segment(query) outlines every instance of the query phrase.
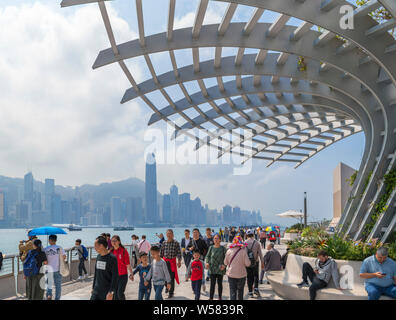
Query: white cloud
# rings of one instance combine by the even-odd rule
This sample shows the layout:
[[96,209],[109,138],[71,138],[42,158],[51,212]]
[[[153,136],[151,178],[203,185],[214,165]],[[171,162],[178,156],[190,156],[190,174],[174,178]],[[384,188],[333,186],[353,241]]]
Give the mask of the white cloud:
[[[109,46],[106,34],[97,6],[83,6],[73,11],[53,8],[37,3],[15,7],[10,6],[0,9],[0,141],[0,174],[20,176],[28,169],[33,168],[36,177],[42,179],[48,176],[53,176],[61,183],[74,185],[85,182],[95,182],[132,175],[132,163],[142,159],[141,152],[145,148],[141,138],[148,118],[148,109],[134,102],[123,105],[119,104],[122,94],[129,84],[117,64],[93,71],[91,67],[99,51]],[[108,5],[113,27],[118,39],[122,41],[136,37],[136,33],[131,30],[126,21],[118,17],[115,11]],[[139,66],[135,65],[133,69],[139,73]]]
[[[175,19],[174,24],[174,29],[179,29],[183,28],[192,27],[194,23],[196,13],[193,11],[194,12],[189,12],[184,15],[181,17]],[[212,10],[207,10],[205,16],[203,23],[204,24],[213,24],[220,23],[222,18],[222,14],[217,13],[219,12],[215,12]]]

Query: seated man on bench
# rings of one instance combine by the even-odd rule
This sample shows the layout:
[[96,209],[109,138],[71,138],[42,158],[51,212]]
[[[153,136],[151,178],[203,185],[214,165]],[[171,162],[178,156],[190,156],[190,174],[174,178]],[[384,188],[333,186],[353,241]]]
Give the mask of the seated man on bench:
[[[309,287],[309,294],[311,300],[315,300],[317,290],[327,287],[332,277],[334,282],[337,289],[341,289],[339,282],[339,274],[336,261],[328,256],[327,252],[323,251],[318,252],[318,257],[315,261],[315,265],[313,269],[310,264],[306,262],[303,265],[302,271],[303,275],[303,281],[296,285],[300,288],[305,287]],[[308,277],[311,282],[311,287],[308,282]]]
[[365,279],[365,288],[368,294],[368,300],[378,300],[382,294],[390,297],[396,299],[396,263],[392,259],[388,257],[388,249],[385,247],[380,247],[375,254],[365,259],[362,264],[360,272],[360,277]]

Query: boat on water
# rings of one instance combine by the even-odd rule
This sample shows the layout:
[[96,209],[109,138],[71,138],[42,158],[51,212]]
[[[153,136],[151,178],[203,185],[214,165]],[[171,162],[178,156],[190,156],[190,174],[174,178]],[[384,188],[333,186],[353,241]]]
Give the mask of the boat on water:
[[78,225],[72,224],[52,224],[52,226],[61,228],[66,229],[68,229],[70,231],[82,231],[82,227]]
[[134,230],[134,227],[130,226],[116,226],[118,227],[114,227],[113,230],[116,231],[130,231]]
[[75,225],[70,225],[67,227],[69,231],[82,231],[82,227]]

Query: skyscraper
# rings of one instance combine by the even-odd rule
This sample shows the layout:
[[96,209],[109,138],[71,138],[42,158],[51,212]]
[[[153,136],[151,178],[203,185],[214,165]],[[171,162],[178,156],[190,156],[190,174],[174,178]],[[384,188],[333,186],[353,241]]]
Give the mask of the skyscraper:
[[145,202],[146,222],[152,223],[156,223],[160,220],[158,219],[157,192],[156,166],[155,156],[153,152],[147,156],[146,162],[145,183]]
[[199,197],[196,197],[195,199],[191,201],[191,208],[189,216],[189,222],[190,224],[199,225],[202,223],[203,209],[201,203],[201,201]]
[[33,202],[33,176],[31,172],[28,172],[24,177],[24,200]]
[[129,225],[133,226],[143,221],[143,217],[142,198],[140,197],[128,197],[126,200],[126,218],[128,222]]
[[21,223],[31,222],[31,219],[29,219],[29,205],[32,203],[28,201],[21,200],[16,206],[16,219]]
[[82,209],[81,198],[77,197],[79,198],[73,198],[71,202],[71,217],[72,223],[76,223],[76,224],[80,223],[80,219],[82,215]]
[[41,196],[41,192],[35,191],[33,191],[33,195],[32,210],[35,211],[41,211],[42,209]]
[[163,214],[162,221],[166,223],[171,223],[171,199],[169,194],[165,194],[164,196],[163,194],[163,204],[162,209]]
[[7,220],[5,196],[5,192],[4,192],[0,190],[0,222],[3,221]]
[[188,193],[184,193],[179,196],[179,212],[181,221],[179,222],[182,223],[190,224],[192,223],[190,213],[191,215],[191,205],[190,194]]
[[45,184],[44,205],[44,209],[48,212],[50,213],[51,212],[51,208],[52,196],[55,191],[55,180],[53,179],[45,179]]
[[228,205],[225,205],[223,208],[223,222],[226,223],[231,223],[232,221],[232,207]]
[[51,221],[54,223],[63,223],[62,214],[61,195],[54,193],[52,197],[51,208]]
[[111,200],[111,221],[113,225],[121,224],[123,222],[122,219],[121,214],[122,216],[121,207],[121,198],[119,197],[112,197]]
[[171,209],[171,215],[170,222],[173,223],[180,223],[178,211],[179,209],[179,200],[178,189],[176,185],[172,185],[170,189],[170,193]]
[[234,224],[239,225],[241,221],[241,209],[237,206],[233,208],[232,213],[232,218],[234,219],[232,219]]
[[61,203],[61,207],[62,223],[71,223],[71,202],[70,202],[66,200],[62,200]]

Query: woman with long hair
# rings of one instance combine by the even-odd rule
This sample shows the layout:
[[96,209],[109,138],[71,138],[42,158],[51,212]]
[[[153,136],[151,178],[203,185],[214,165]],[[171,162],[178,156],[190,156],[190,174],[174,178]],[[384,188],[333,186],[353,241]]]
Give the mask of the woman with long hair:
[[24,277],[26,280],[26,295],[28,300],[43,300],[44,292],[44,281],[41,281],[44,275],[44,270],[43,265],[47,265],[47,258],[45,253],[43,249],[41,240],[37,239],[33,241],[33,249],[29,251],[23,265],[24,269]]
[[130,258],[128,252],[122,244],[119,235],[112,235],[111,242],[112,246],[110,252],[117,258],[118,266],[118,281],[114,296],[114,300],[125,300],[125,291],[128,280],[128,270],[129,272],[129,277],[132,281],[133,277],[133,272],[132,268],[130,264]]

